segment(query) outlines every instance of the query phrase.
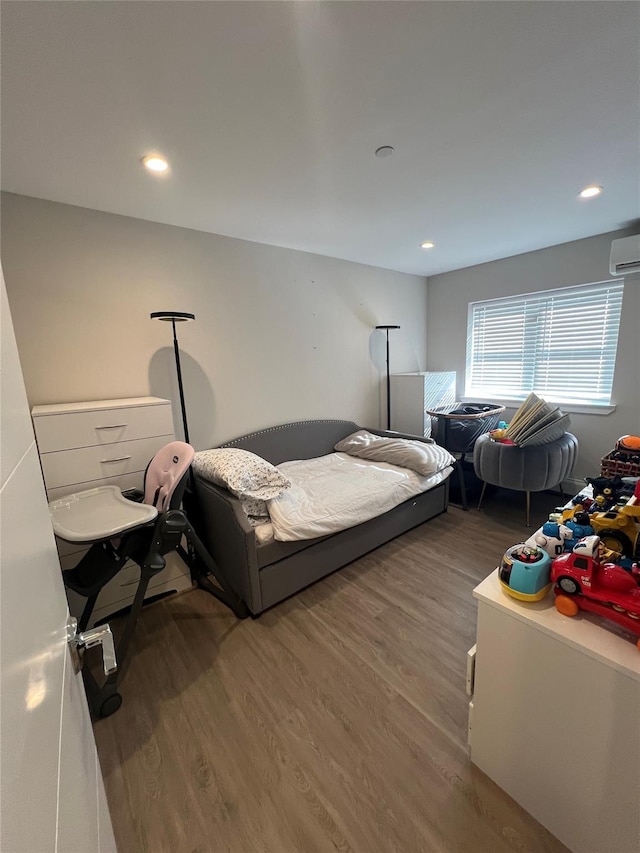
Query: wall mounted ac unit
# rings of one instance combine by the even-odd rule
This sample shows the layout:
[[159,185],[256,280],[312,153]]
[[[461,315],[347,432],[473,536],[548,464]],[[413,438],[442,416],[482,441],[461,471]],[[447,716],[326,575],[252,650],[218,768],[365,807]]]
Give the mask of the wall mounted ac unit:
[[610,273],[613,275],[621,275],[640,272],[640,234],[628,237],[619,239],[613,241],[611,246],[610,265]]

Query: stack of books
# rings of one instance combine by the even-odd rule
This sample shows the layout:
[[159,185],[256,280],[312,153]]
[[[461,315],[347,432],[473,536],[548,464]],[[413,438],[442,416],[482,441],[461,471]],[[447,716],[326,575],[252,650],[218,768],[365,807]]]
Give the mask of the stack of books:
[[562,412],[559,407],[555,407],[531,392],[514,415],[505,434],[505,438],[522,447],[549,443],[558,439],[565,433],[570,423],[570,416]]

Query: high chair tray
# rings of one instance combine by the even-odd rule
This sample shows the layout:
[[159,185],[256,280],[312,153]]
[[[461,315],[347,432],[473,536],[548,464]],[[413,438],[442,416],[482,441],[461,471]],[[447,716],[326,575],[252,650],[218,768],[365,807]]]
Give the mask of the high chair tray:
[[158,513],[155,507],[130,501],[123,496],[117,486],[107,485],[71,494],[49,503],[49,511],[55,535],[65,540],[73,542],[86,542],[109,538],[132,528],[138,527],[155,519]]

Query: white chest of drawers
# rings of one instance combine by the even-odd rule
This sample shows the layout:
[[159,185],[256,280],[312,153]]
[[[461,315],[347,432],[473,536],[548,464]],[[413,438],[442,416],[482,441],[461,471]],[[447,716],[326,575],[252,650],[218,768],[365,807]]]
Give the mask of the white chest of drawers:
[[[153,455],[163,446],[174,439],[171,404],[169,400],[153,397],[132,398],[36,406],[31,410],[48,500],[100,485],[113,484],[123,489],[142,488],[145,469]],[[139,568],[129,562],[100,593],[91,624],[96,623],[133,602],[139,574]],[[152,579],[147,592],[147,598],[169,591],[180,591],[191,586],[190,572],[176,553],[167,555],[167,567]],[[87,550],[79,545],[57,541],[62,569],[72,568]],[[84,601],[68,590],[70,609],[75,616],[81,611]]]

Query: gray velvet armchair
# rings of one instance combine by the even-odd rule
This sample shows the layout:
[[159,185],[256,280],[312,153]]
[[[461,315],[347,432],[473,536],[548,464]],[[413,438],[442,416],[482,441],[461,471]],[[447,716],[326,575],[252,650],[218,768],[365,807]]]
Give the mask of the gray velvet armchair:
[[561,484],[572,472],[578,453],[578,440],[572,433],[566,433],[558,439],[546,444],[522,447],[493,441],[488,434],[483,435],[476,441],[474,449],[474,469],[476,474],[484,483],[478,506],[480,510],[487,483],[500,487],[526,492],[526,525],[530,524],[530,493],[549,489]]

